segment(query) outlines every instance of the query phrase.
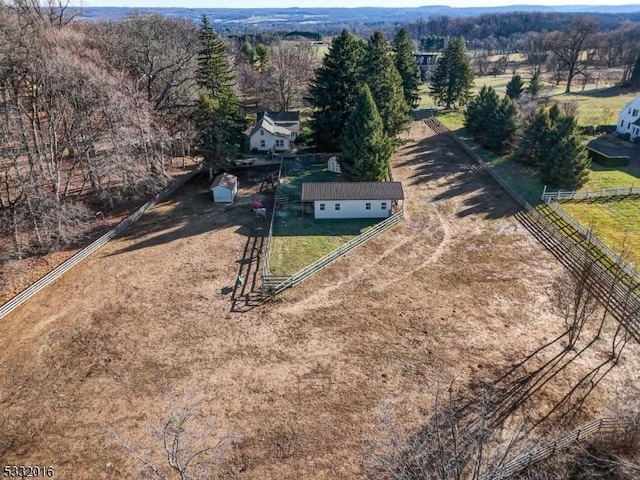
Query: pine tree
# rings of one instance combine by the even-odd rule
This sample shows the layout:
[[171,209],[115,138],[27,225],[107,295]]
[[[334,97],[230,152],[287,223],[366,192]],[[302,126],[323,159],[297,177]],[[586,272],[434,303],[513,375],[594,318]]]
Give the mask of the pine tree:
[[397,33],[393,42],[393,49],[395,53],[395,65],[402,79],[405,101],[410,108],[415,109],[419,104],[420,97],[418,93],[420,81],[420,74],[416,60],[413,55],[413,45],[410,34],[405,28],[401,28]]
[[449,41],[442,57],[437,65],[432,78],[430,86],[430,93],[436,104],[449,109],[457,105],[466,105],[471,96],[471,89],[473,86],[473,75],[471,71],[469,60],[465,51],[464,39],[458,38]]
[[246,127],[246,120],[242,112],[240,103],[233,89],[234,79],[224,44],[210,26],[207,16],[203,14],[199,35],[201,47],[198,57],[197,83],[202,91],[192,118],[196,128],[195,146],[206,162],[224,163],[238,156],[243,149],[245,142],[244,131]]
[[574,190],[580,188],[588,179],[591,162],[586,148],[583,143],[578,130],[576,118],[569,116],[561,116],[557,120],[544,142],[548,148],[545,153],[541,168],[541,178],[544,183],[553,187]]
[[407,127],[410,121],[409,112],[409,107],[405,101],[404,93],[402,85],[402,79],[394,64],[391,49],[380,31],[376,31],[367,43],[364,61],[364,79],[370,90],[384,124],[386,133],[390,138],[394,138]]
[[362,62],[364,50],[361,41],[343,29],[341,34],[334,38],[329,49],[309,86],[309,99],[314,109],[311,121],[315,143],[318,147],[327,151],[336,151],[339,147],[339,140],[345,124],[353,108],[360,89],[362,85]]
[[542,88],[542,84],[539,71],[536,71],[530,80],[529,87],[527,88],[527,92],[532,98],[536,98],[539,94]]
[[471,100],[465,111],[465,126],[474,139],[480,143],[484,144],[488,135],[490,135],[489,129],[491,120],[496,114],[499,102],[499,98],[494,89],[490,86],[483,85],[478,95]]
[[233,71],[230,65],[226,49],[222,41],[212,28],[206,15],[203,14],[199,34],[199,39],[201,47],[198,56],[197,82],[200,87],[213,98],[216,98],[221,92],[233,89],[234,81]]
[[551,122],[548,113],[545,109],[539,109],[533,116],[525,128],[519,143],[515,154],[515,158],[518,163],[532,167],[539,168],[542,162],[544,152],[543,149],[545,143],[544,140],[547,136],[551,128]]
[[503,154],[509,153],[513,150],[517,137],[519,122],[519,112],[517,106],[512,98],[505,96],[500,101],[494,114],[489,119],[489,124],[487,130],[487,134],[484,140],[484,145],[494,153]]
[[381,181],[388,178],[389,168],[389,161],[393,151],[393,143],[384,130],[383,122],[379,113],[368,85],[363,86],[357,100],[356,105],[347,122],[340,142],[342,150],[341,163],[342,171],[356,181]]
[[506,95],[510,98],[516,100],[519,98],[524,91],[524,83],[520,75],[513,75],[511,79],[506,86]]
[[632,73],[629,80],[630,86],[635,89],[640,89],[640,55],[638,55],[635,62]]

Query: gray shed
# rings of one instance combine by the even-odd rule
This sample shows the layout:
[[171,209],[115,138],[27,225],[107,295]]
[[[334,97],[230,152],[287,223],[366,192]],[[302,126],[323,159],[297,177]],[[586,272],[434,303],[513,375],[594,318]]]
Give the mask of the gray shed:
[[228,173],[222,173],[215,178],[210,189],[211,189],[214,202],[219,203],[232,203],[237,192],[238,184],[237,177]]

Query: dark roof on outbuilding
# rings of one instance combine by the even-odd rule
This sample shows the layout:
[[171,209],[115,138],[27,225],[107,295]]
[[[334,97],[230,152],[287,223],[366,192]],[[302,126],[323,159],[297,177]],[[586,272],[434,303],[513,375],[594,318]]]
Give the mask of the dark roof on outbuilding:
[[302,184],[302,201],[331,200],[397,200],[404,199],[404,196],[401,182],[311,182]]

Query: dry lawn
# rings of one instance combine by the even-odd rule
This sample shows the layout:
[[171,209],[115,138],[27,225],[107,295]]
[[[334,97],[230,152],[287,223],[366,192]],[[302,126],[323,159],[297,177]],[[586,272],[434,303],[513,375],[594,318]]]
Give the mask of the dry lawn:
[[[238,301],[234,312],[228,287],[233,287],[248,239],[261,221],[250,216],[248,203],[256,188],[243,188],[241,201],[229,208],[210,203],[206,184],[194,182],[154,209],[129,231],[0,322],[0,463],[55,465],[57,479],[133,478],[140,466],[114,439],[124,439],[149,458],[161,460],[161,445],[149,434],[149,426],[165,420],[170,403],[201,396],[203,413],[216,421],[217,431],[231,435],[235,444],[220,469],[222,478],[257,479],[351,479],[363,477],[362,443],[377,422],[381,406],[386,405],[409,426],[428,414],[437,382],[457,375],[460,383],[494,378],[497,372],[560,331],[559,319],[552,315],[548,289],[562,268],[513,217],[517,206],[488,179],[471,168],[456,146],[415,122],[409,135],[414,139],[394,157],[394,177],[405,185],[405,221],[273,302],[253,307]],[[636,345],[630,345],[623,360],[585,405],[584,419],[608,415],[626,389],[639,381]],[[600,355],[597,351],[578,360],[583,367]],[[558,394],[550,388],[541,403]]]

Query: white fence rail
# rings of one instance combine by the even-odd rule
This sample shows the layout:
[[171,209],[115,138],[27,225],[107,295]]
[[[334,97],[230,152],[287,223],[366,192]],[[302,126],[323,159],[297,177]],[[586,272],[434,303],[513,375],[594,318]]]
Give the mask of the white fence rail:
[[582,200],[604,198],[610,198],[632,196],[640,196],[640,187],[631,186],[627,187],[620,187],[596,190],[584,191],[547,191],[547,187],[545,186],[541,199],[544,201],[549,201],[553,200],[557,201]]
[[614,431],[633,426],[632,422],[613,418],[603,418],[589,423],[575,430],[524,455],[481,477],[479,480],[500,480],[511,476],[553,455],[558,451],[567,447],[589,436],[602,431]]
[[38,292],[60,277],[72,268],[77,265],[125,230],[134,223],[141,218],[144,213],[189,181],[197,174],[201,172],[203,166],[201,166],[177,182],[167,187],[156,195],[131,215],[111,230],[55,268],[37,281],[1,306],[0,307],[0,318],[3,318]]
[[263,277],[263,285],[266,291],[274,295],[279,293],[298,284],[331,264],[354,249],[397,223],[402,219],[404,214],[402,210],[395,213],[383,221],[336,249],[289,277],[283,280],[283,277]]

